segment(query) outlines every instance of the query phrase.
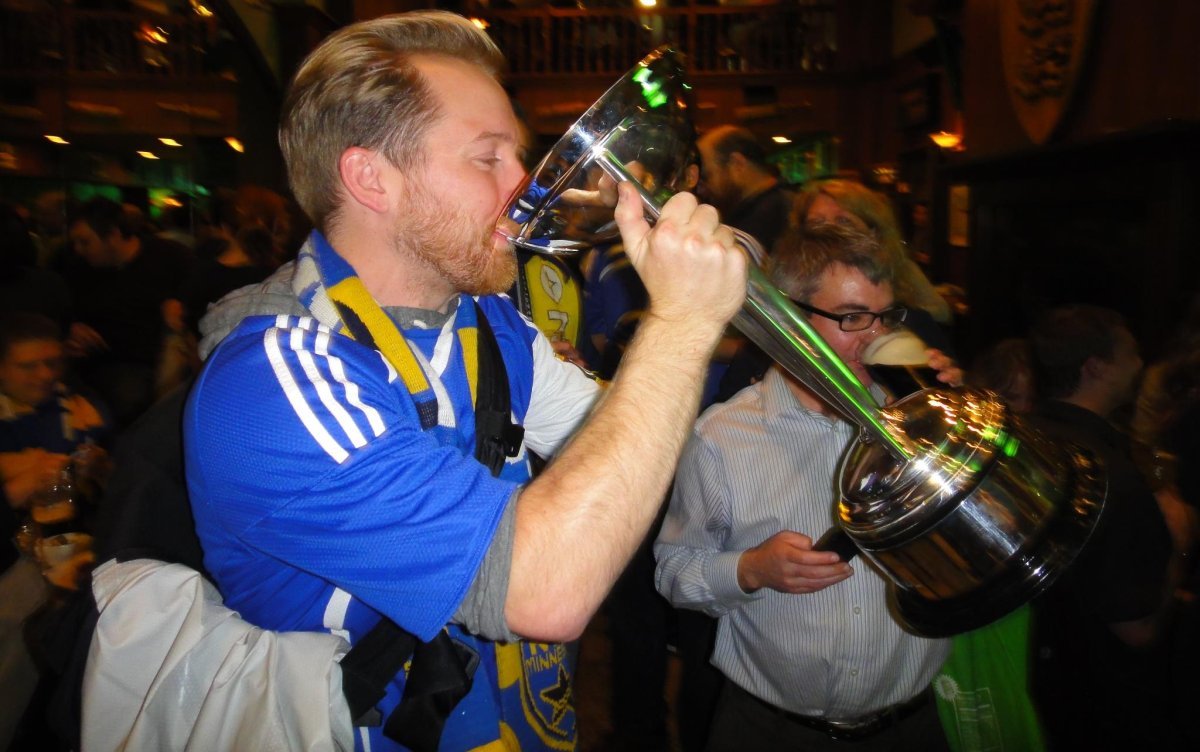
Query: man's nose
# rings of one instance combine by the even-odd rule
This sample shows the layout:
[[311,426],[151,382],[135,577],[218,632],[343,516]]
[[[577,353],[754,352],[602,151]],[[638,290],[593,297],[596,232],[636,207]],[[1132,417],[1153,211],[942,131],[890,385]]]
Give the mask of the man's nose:
[[506,196],[511,196],[519,185],[525,180],[528,174],[523,165],[518,161],[514,161],[508,167],[503,177],[504,183],[502,184],[503,190]]

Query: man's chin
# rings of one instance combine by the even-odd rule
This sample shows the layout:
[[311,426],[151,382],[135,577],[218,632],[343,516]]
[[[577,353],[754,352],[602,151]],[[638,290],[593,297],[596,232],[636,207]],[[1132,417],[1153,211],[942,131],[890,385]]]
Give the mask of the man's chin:
[[487,267],[463,292],[472,295],[491,295],[506,292],[512,288],[516,281],[518,272],[518,266],[516,256],[510,246],[503,250],[496,250]]
[[856,362],[851,364],[851,369],[854,374],[864,386],[869,387],[874,383],[872,377],[866,367],[859,363]]

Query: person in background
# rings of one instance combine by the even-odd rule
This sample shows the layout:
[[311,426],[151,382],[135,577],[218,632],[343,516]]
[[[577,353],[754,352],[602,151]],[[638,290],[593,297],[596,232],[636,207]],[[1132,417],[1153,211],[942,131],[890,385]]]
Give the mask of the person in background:
[[[384,724],[359,727],[357,745],[375,750],[411,748],[417,734],[428,748],[570,749],[576,744],[570,666],[563,643],[578,638],[653,521],[696,409],[709,356],[745,294],[745,260],[715,212],[687,193],[672,197],[651,229],[633,186],[621,184],[615,215],[629,255],[650,295],[650,309],[604,397],[580,369],[555,358],[549,341],[500,294],[511,286],[518,270],[502,213],[524,175],[517,122],[498,77],[504,58],[489,37],[460,15],[426,10],[352,24],[330,35],[301,65],[285,97],[279,136],[293,192],[316,228],[298,257],[261,285],[228,296],[201,321],[207,360],[185,407],[183,434],[188,490],[206,565],[229,607],[264,629],[336,632],[356,643],[385,617],[423,643],[410,671],[395,676],[378,708]],[[506,432],[496,476],[476,458],[474,400],[483,322],[492,330],[509,384],[510,410],[524,433]],[[399,725],[388,723],[405,692],[417,693],[426,649],[438,652],[472,681],[464,697]],[[528,452],[555,457],[538,477],[530,480]]]
[[[955,752],[983,752],[994,749],[1011,749],[1026,752],[1040,752],[1046,748],[1045,736],[1029,687],[1031,605],[1025,604],[992,623],[974,630],[953,636],[951,653],[934,682],[939,713],[951,749]],[[965,378],[967,385],[996,391],[1016,416],[1025,416],[1032,412],[1037,402],[1030,345],[1028,339],[1010,338],[996,343],[975,358]]]
[[[73,481],[98,487],[107,473],[107,454],[100,444],[108,439],[110,427],[103,406],[64,383],[65,354],[59,327],[47,317],[26,313],[0,314],[0,479],[4,488],[0,518],[2,522],[0,550],[0,677],[0,746],[7,749],[23,712],[33,696],[39,673],[24,641],[24,621],[45,602],[49,589],[37,559],[36,528],[28,522],[29,506],[68,471]],[[21,552],[13,541],[19,541],[28,549]],[[72,499],[77,516],[80,499]]]
[[[265,200],[260,195],[276,193],[248,185],[239,191],[219,190],[212,205],[210,229],[201,251],[196,254],[186,278],[180,287],[178,299],[164,302],[164,316],[168,326],[155,375],[155,396],[160,399],[176,386],[189,380],[199,369],[198,347],[199,321],[209,306],[230,292],[263,281],[281,262],[281,249],[273,232],[270,217],[278,215],[282,207]],[[259,208],[255,214],[251,215],[246,203]]]
[[66,340],[68,354],[78,360],[77,369],[83,381],[96,390],[112,410],[116,425],[126,426],[153,401],[156,369],[162,354],[166,331],[182,329],[177,298],[189,264],[187,249],[165,240],[136,234],[129,215],[119,204],[99,196],[81,206],[70,222],[70,237],[75,252],[82,262],[73,268],[67,279],[74,298],[74,318]]
[[196,245],[196,238],[192,231],[193,223],[193,218],[191,200],[178,201],[178,205],[165,207],[160,217],[160,224],[162,228],[157,235],[166,240],[180,244],[190,250],[194,250]]
[[[604,610],[611,653],[610,699],[612,734],[605,742],[604,748],[648,752],[664,752],[669,748],[667,688],[668,641],[672,631],[684,668],[675,710],[681,743],[688,752],[701,746],[692,741],[702,729],[699,719],[709,717],[707,710],[699,717],[692,715],[695,708],[712,707],[703,694],[704,688],[720,680],[707,662],[712,646],[704,623],[700,624],[701,649],[694,655],[689,653],[692,624],[677,625],[673,610],[655,589],[652,545],[659,531],[655,522],[605,602]],[[604,379],[612,379],[641,322],[649,302],[647,293],[621,242],[595,247],[586,265],[587,278],[584,290],[584,321],[598,357],[595,371]],[[686,159],[687,166],[674,191],[694,191],[700,179],[700,157],[694,149]]]
[[787,228],[793,197],[780,181],[776,169],[767,162],[766,151],[752,132],[742,127],[723,124],[703,134],[696,143],[701,156],[702,189],[722,213],[722,218],[725,223],[753,236],[769,256],[775,243]]
[[[854,181],[842,180],[821,180],[806,185],[789,208],[789,226],[794,227],[811,227],[826,223],[848,226],[874,235],[883,262],[893,266],[897,299],[910,311],[904,324],[930,347],[948,353],[953,353],[952,344],[941,324],[950,320],[948,304],[934,291],[922,272],[907,256],[893,212],[885,197]],[[727,400],[744,387],[760,379],[771,364],[769,357],[754,345],[747,345],[733,360],[719,387],[717,401]]]
[[221,190],[216,193],[211,206],[211,223],[205,252],[198,255],[185,281],[181,286],[179,299],[183,307],[182,315],[190,332],[199,335],[198,322],[210,305],[236,289],[261,282],[282,262],[280,248],[272,231],[259,217],[250,216],[240,200],[240,192]]
[[[806,185],[793,206],[792,222],[807,225],[824,222],[846,223],[874,234],[884,252],[896,266],[896,298],[912,310],[918,309],[926,313],[939,324],[948,325],[952,323],[953,317],[948,304],[937,292],[910,255],[903,241],[892,207],[885,196],[856,181],[837,179],[815,181]],[[934,347],[943,347],[944,341],[926,333],[923,326],[917,333]]]
[[1033,424],[1052,439],[1081,446],[1099,457],[1107,473],[1107,492],[1097,525],[1073,564],[1033,606],[1033,692],[1050,743],[1053,749],[1142,749],[1171,750],[1187,748],[1179,723],[1171,714],[1170,679],[1164,636],[1178,571],[1173,554],[1173,537],[1151,490],[1133,460],[1129,437],[1110,422],[1111,415],[1133,399],[1142,364],[1136,340],[1119,313],[1095,306],[1077,305],[1055,308],[1041,317],[1030,333],[1036,378],[1042,401]]
[[[728,402],[710,408],[698,421],[681,460],[671,501],[655,546],[657,589],[678,607],[702,610],[720,620],[712,662],[727,678],[714,716],[707,749],[714,752],[754,749],[852,750],[866,748],[923,752],[947,748],[929,686],[948,651],[949,641],[920,638],[906,632],[888,612],[887,579],[863,560],[853,568],[832,552],[813,550],[813,542],[833,527],[834,479],[841,456],[859,432],[828,403],[778,366]],[[810,323],[877,399],[885,397],[861,361],[862,350],[880,334],[902,323],[906,314],[892,292],[892,271],[873,236],[849,227],[827,224],[808,229],[792,227],[776,246],[769,277],[786,295],[802,304]],[[943,383],[961,383],[961,371],[938,353],[929,361]]]
[[298,230],[302,233],[298,241],[303,241],[302,228],[297,227],[292,215],[295,208],[290,201],[275,191],[259,185],[248,184],[235,189],[235,199],[240,211],[240,219],[239,228],[244,230],[250,227],[260,227],[270,236],[276,265],[286,259],[293,258],[299,246],[296,234]]
[[[621,243],[621,241],[593,248],[585,264],[586,274],[584,289],[584,325],[592,346],[598,355],[594,369],[603,379],[611,379],[641,320],[648,303],[647,294]],[[685,161],[687,165],[679,184],[673,187],[674,191],[695,191],[700,179],[700,156],[693,150]]]
[[38,266],[36,242],[26,223],[14,206],[0,201],[0,312],[19,311],[42,314],[52,319],[61,327],[69,326],[71,314],[71,297],[69,289],[63,279],[56,273]]
[[36,267],[61,272],[61,266],[65,256],[69,256],[69,243],[67,235],[67,198],[63,191],[48,191],[38,195],[33,201],[30,210],[30,229],[34,236],[37,253]]
[[1179,586],[1176,591],[1176,612],[1173,624],[1170,662],[1173,668],[1172,700],[1178,717],[1185,720],[1182,727],[1194,749],[1200,745],[1200,728],[1187,720],[1200,703],[1200,688],[1193,679],[1200,670],[1200,569],[1197,564],[1197,544],[1200,539],[1200,295],[1195,295],[1187,308],[1164,357],[1147,368],[1139,390],[1131,428],[1139,449],[1142,469],[1172,530],[1177,532],[1176,544],[1183,555]]
[[1036,394],[1032,358],[1028,340],[1020,338],[1009,338],[996,343],[975,358],[965,380],[970,385],[995,391],[1003,398],[1013,412],[1019,415],[1032,413],[1036,403]]
[[1200,293],[1192,300],[1164,358],[1146,369],[1138,395],[1131,428],[1136,438],[1157,455],[1158,461],[1153,464],[1152,474],[1164,485],[1173,485],[1183,501],[1193,508],[1200,508]]
[[20,452],[32,448],[67,456],[84,442],[98,443],[105,440],[112,427],[106,408],[95,397],[82,393],[65,382],[66,355],[60,332],[55,322],[41,315],[18,312],[0,315],[0,453]]

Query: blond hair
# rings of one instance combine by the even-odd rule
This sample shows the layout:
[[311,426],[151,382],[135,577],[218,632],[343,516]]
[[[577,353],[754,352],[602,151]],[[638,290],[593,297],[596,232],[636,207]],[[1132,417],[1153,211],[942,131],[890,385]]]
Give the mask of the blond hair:
[[503,54],[483,31],[461,16],[443,11],[420,11],[380,17],[346,26],[328,37],[302,63],[287,91],[280,118],[279,138],[293,194],[314,225],[323,230],[336,219],[340,199],[338,162],[345,149],[356,146],[379,152],[400,170],[422,165],[423,134],[438,116],[436,101],[411,59],[414,54],[446,55],[475,65],[497,80],[504,66]]

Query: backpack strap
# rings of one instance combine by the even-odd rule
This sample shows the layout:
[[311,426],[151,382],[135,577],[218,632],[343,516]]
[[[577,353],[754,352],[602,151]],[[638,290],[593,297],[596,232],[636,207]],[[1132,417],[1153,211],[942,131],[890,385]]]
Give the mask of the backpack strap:
[[475,457],[490,470],[493,476],[499,476],[507,457],[515,457],[519,452],[524,433],[524,427],[512,423],[510,386],[498,342],[481,307],[475,301],[478,335],[478,361],[479,375],[475,408]]
[[[433,752],[437,748],[445,721],[455,706],[470,690],[479,657],[471,648],[454,640],[443,629],[430,642],[422,642],[385,616],[348,651],[341,661],[343,687],[355,726],[378,725],[381,719],[376,706],[384,697],[387,687],[411,656],[412,662],[401,702],[388,718],[384,727],[384,735],[417,752]],[[476,301],[478,375],[475,406],[476,424],[476,458],[498,477],[506,457],[517,456],[524,430],[511,422],[511,399],[507,374],[497,340],[482,310]]]

